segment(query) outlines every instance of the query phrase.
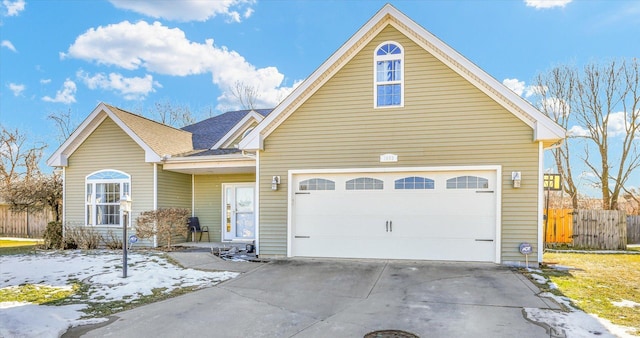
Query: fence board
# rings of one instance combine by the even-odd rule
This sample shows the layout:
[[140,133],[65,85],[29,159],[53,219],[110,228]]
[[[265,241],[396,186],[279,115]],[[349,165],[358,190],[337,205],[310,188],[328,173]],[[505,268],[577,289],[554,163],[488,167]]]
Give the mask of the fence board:
[[576,210],[573,219],[573,244],[575,248],[588,249],[615,250],[625,250],[627,243],[627,218],[624,211],[606,210]]
[[[573,239],[573,209],[550,209],[548,219],[545,223],[545,243],[572,243]],[[546,209],[545,212],[545,217],[546,216]]]
[[628,215],[627,218],[627,244],[640,244],[640,215]]
[[0,204],[0,236],[7,237],[40,238],[42,239],[47,223],[55,219],[53,213],[49,208],[42,211],[26,213],[27,212],[16,212],[11,210],[9,205],[4,204]]

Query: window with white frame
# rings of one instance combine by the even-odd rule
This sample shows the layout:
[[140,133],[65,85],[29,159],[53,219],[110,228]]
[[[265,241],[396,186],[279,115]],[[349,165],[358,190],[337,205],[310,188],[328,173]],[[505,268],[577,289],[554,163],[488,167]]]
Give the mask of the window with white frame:
[[120,199],[126,195],[131,196],[130,185],[131,177],[127,174],[119,171],[111,170],[102,170],[91,174],[86,177],[86,206],[85,210],[86,216],[86,225],[93,226],[122,226],[122,213],[120,209]]
[[374,101],[375,107],[398,107],[403,106],[404,82],[404,54],[402,46],[395,42],[388,41],[381,44],[376,48],[374,58],[374,81],[375,85],[374,92]]

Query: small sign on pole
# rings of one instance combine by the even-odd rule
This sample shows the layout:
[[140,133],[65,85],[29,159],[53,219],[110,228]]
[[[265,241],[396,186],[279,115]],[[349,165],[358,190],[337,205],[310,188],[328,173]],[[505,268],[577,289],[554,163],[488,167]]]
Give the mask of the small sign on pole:
[[521,243],[519,247],[519,250],[521,254],[525,255],[525,258],[526,268],[528,268],[528,255],[532,254],[533,252],[533,248],[531,244],[524,242],[525,243]]

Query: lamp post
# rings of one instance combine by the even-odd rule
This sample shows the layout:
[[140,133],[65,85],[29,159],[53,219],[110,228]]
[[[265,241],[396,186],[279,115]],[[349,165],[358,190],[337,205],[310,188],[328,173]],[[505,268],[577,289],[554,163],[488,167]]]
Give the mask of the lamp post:
[[130,196],[126,193],[122,197],[120,201],[120,207],[123,212],[123,231],[122,235],[123,247],[123,278],[127,278],[127,229],[131,207],[132,200]]

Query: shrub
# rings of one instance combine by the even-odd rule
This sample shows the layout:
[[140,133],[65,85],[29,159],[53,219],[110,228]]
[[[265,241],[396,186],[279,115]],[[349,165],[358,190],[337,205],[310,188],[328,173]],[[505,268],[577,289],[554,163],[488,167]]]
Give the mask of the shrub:
[[99,232],[94,229],[90,227],[82,226],[66,226],[65,229],[65,248],[77,248],[85,250],[96,249],[98,248],[103,239]]
[[149,238],[157,234],[159,243],[166,243],[167,250],[171,248],[173,237],[177,235],[185,235],[186,231],[186,221],[191,212],[189,209],[181,208],[163,208],[155,210],[147,211],[140,213],[136,220],[136,233],[139,238]]
[[43,236],[44,242],[44,249],[64,249],[63,240],[63,228],[61,222],[52,221],[47,224],[45,232]]
[[123,248],[123,244],[122,239],[115,235],[114,232],[110,230],[107,234],[107,238],[105,238],[105,244],[108,249],[114,250],[121,249]]

